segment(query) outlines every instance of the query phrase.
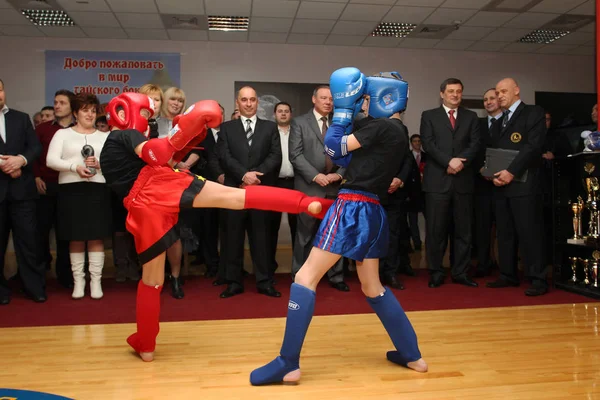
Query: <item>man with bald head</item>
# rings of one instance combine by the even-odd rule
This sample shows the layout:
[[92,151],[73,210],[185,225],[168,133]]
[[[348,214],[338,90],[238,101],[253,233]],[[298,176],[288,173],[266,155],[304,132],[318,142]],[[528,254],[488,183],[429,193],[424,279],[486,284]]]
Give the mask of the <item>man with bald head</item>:
[[[262,185],[275,186],[282,161],[282,152],[279,132],[277,126],[274,122],[257,118],[258,98],[256,91],[250,86],[239,89],[236,98],[236,107],[240,113],[240,118],[225,122],[221,125],[216,150],[224,175],[224,185],[234,187],[245,187],[253,185]],[[227,289],[221,293],[220,298],[227,298],[243,293],[243,268],[245,233],[247,232],[258,292],[273,297],[280,297],[281,293],[274,289],[270,271],[272,259],[270,236],[269,212],[258,210],[224,210],[224,222],[222,231],[220,269],[225,275],[220,277],[228,283]]]
[[491,139],[491,147],[518,151],[517,155],[506,169],[498,172],[494,176],[498,247],[499,253],[500,275],[499,279],[486,285],[492,288],[500,288],[519,285],[517,250],[517,243],[521,245],[520,253],[525,263],[525,278],[531,281],[531,287],[524,292],[529,296],[536,296],[545,294],[549,288],[546,280],[547,270],[544,260],[543,237],[544,237],[541,178],[542,152],[545,140],[545,113],[542,107],[524,104],[520,98],[520,88],[513,78],[505,78],[496,84],[496,91],[500,107],[503,112],[499,123],[494,124],[490,131]]

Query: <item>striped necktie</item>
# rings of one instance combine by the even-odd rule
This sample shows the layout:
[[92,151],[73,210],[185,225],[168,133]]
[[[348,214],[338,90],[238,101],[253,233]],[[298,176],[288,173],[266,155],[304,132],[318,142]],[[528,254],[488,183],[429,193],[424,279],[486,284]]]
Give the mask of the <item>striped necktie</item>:
[[253,145],[252,144],[252,137],[254,133],[251,126],[252,121],[249,119],[247,119],[246,122],[247,126],[246,131],[246,136],[248,143],[249,146]]

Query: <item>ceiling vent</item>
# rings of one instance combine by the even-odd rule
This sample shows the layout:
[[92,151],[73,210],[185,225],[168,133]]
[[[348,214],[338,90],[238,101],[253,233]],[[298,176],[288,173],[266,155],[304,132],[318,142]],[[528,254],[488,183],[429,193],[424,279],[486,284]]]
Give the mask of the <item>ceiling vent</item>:
[[418,25],[407,37],[414,38],[439,39],[442,39],[449,35],[453,31],[457,29],[457,26],[453,25]]
[[208,30],[208,24],[206,16],[202,15],[183,15],[161,14],[162,19],[166,29],[196,30]]

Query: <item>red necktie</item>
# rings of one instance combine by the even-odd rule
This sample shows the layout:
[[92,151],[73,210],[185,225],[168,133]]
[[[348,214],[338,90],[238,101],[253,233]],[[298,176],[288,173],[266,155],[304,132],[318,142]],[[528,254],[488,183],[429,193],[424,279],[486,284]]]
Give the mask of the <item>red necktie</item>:
[[454,116],[455,110],[449,110],[449,117],[451,125],[453,130],[455,129],[456,121],[455,117]]

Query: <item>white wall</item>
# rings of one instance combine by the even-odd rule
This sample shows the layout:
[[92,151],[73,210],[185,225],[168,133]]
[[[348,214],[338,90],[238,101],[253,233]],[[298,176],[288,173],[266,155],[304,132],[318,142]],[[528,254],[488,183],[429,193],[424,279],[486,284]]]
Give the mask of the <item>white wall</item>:
[[77,50],[159,52],[180,52],[182,56],[182,86],[189,101],[211,98],[226,106],[226,116],[233,111],[234,81],[298,82],[302,83],[327,82],[332,71],[343,66],[356,66],[366,74],[394,70],[399,71],[410,84],[410,99],[404,120],[412,134],[418,132],[421,111],[439,106],[439,84],[447,77],[458,77],[465,85],[464,97],[481,98],[483,92],[505,76],[512,76],[518,80],[524,102],[533,103],[535,91],[576,92],[595,93],[595,59],[588,56],[564,56],[531,54],[467,52],[458,51],[346,47],[243,43],[189,42],[77,39],[37,38],[20,38],[0,36],[0,52],[3,56],[0,65],[0,78],[5,82],[8,106],[33,114],[44,105],[44,50]]

